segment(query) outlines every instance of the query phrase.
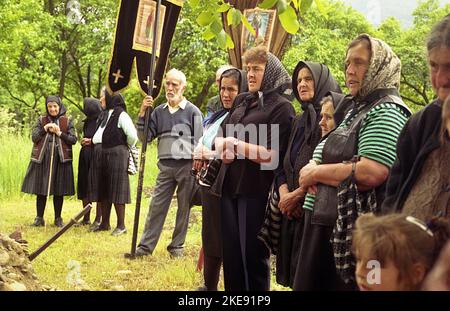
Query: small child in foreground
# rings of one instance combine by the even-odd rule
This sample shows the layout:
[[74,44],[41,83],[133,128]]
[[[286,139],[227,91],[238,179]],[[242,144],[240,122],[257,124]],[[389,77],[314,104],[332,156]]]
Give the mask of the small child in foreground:
[[361,291],[373,290],[378,291],[397,291],[420,290],[424,279],[432,267],[445,243],[450,238],[450,224],[445,218],[435,218],[426,224],[414,217],[401,214],[394,214],[378,217],[371,214],[361,215],[357,220],[353,240],[353,251],[357,262],[355,275],[358,286]]

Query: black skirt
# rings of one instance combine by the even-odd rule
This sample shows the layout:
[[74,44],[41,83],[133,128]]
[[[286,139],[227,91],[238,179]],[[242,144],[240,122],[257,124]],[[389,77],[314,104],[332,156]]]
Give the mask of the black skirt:
[[300,291],[308,291],[351,290],[355,290],[354,284],[346,285],[339,276],[336,271],[332,246],[330,242],[330,238],[334,227],[312,224],[311,219],[313,212],[308,210],[304,210],[303,224],[302,229],[303,229],[297,263],[295,276],[293,282],[293,290]]
[[92,165],[91,165],[93,158],[93,145],[88,146],[83,146],[80,151],[79,158],[78,169],[77,192],[77,196],[79,200],[88,199],[88,186],[89,170]]
[[204,253],[206,256],[217,257],[222,257],[222,243],[221,220],[220,216],[221,212],[220,208],[221,204],[220,197],[211,194],[207,188],[200,186],[201,195],[202,199],[202,244]]
[[127,171],[128,165],[128,159],[129,153],[128,149],[125,145],[121,145],[110,148],[102,148],[101,144],[95,144],[92,165],[92,166],[89,172],[88,195],[88,199],[92,202],[106,201],[111,203],[120,204],[127,204],[131,203],[129,176]]
[[22,192],[27,193],[46,196],[48,191],[49,183],[49,177],[51,173],[50,195],[61,196],[70,196],[75,194],[73,169],[72,165],[72,161],[61,163],[57,143],[55,146],[53,157],[53,163],[51,172],[50,172],[51,152],[52,144],[50,140],[44,152],[42,162],[38,163],[30,161],[21,189]]
[[303,230],[304,220],[304,212],[299,220],[290,220],[285,216],[282,217],[280,238],[278,252],[276,258],[276,280],[278,284],[292,288],[296,270]]

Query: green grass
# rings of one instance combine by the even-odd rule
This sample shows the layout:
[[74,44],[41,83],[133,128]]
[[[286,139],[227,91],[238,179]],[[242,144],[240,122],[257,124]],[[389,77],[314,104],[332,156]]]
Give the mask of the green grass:
[[[69,260],[76,260],[80,265],[81,279],[85,281],[92,290],[108,290],[117,285],[123,286],[124,290],[193,290],[202,285],[203,281],[202,273],[196,271],[198,255],[201,245],[201,207],[195,206],[191,211],[189,227],[185,245],[185,256],[181,258],[171,259],[165,248],[170,242],[175,220],[176,201],[173,201],[158,244],[153,255],[140,259],[130,261],[124,258],[123,254],[130,251],[134,216],[137,182],[138,176],[131,176],[132,202],[126,209],[126,225],[129,231],[125,236],[113,237],[109,232],[93,233],[87,232],[87,227],[72,227],[33,261],[33,266],[42,283],[64,290],[73,290],[74,286],[67,282]],[[28,164],[32,145],[30,139],[9,135],[0,138],[0,233],[10,233],[18,228],[22,229],[24,239],[28,241],[30,254],[58,231],[53,224],[54,215],[51,198],[47,204],[45,218],[47,225],[44,229],[30,226],[35,216],[35,196],[20,194],[20,189]],[[144,193],[148,193],[154,185],[158,170],[156,164],[156,145],[152,144],[148,148],[144,184]],[[62,216],[66,222],[81,210],[83,204],[74,197],[65,197]],[[142,233],[149,204],[149,195],[143,195],[141,207],[138,241]],[[77,168],[79,148],[78,143],[74,149],[74,173],[77,177]],[[285,290],[285,288],[277,285],[272,277],[272,290]],[[116,219],[112,211],[111,222],[113,229]],[[117,274],[122,270],[131,270],[131,274]],[[223,290],[222,277],[219,286]]]
[[[0,199],[20,198],[24,196],[20,191],[23,179],[30,161],[30,157],[32,148],[32,143],[30,135],[25,136],[18,134],[9,134],[0,137]],[[158,171],[156,164],[157,156],[156,142],[154,142],[147,147],[146,166],[144,180],[144,189],[154,185]],[[75,186],[77,181],[78,167],[78,158],[81,146],[78,142],[73,148],[73,167],[75,179]],[[130,176],[132,198],[136,198],[136,192],[138,180],[138,175]]]
[[11,134],[9,135],[2,135],[0,138],[0,198],[7,198],[16,197],[20,194],[20,189],[30,158],[32,147],[31,138],[25,138],[21,135],[17,134]]
[[[70,260],[76,260],[81,266],[81,278],[94,290],[106,290],[115,285],[122,285],[125,290],[191,290],[201,285],[201,274],[196,271],[196,263],[201,242],[201,207],[194,207],[191,212],[189,231],[186,241],[186,257],[179,259],[170,259],[168,253],[165,248],[169,242],[174,225],[176,207],[173,205],[167,218],[161,238],[153,256],[131,261],[123,258],[123,254],[130,251],[134,214],[134,205],[127,205],[126,224],[129,229],[127,234],[117,237],[110,236],[110,232],[92,233],[87,231],[87,227],[72,227],[46,250],[33,261],[33,266],[42,283],[64,290],[70,290],[74,288],[66,281],[69,270],[66,266]],[[54,215],[51,201],[47,206],[45,217],[47,225],[44,229],[30,226],[35,216],[35,201],[27,198],[0,203],[1,216],[0,221],[0,233],[10,233],[19,227],[23,233],[23,238],[29,242],[29,249],[30,253],[34,251],[53,235],[58,230],[53,224]],[[73,200],[68,200],[64,202],[63,219],[67,221],[81,210],[81,202]],[[138,239],[140,238],[148,208],[148,198],[143,201]],[[132,274],[124,276],[116,273],[121,270],[131,270]],[[115,215],[113,211],[111,225],[115,224]]]

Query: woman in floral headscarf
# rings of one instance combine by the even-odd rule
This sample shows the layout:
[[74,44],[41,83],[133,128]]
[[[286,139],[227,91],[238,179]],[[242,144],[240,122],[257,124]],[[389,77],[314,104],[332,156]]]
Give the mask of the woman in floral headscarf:
[[215,139],[215,146],[225,164],[226,172],[223,182],[221,199],[223,250],[223,263],[225,290],[269,290],[270,282],[269,251],[257,236],[263,222],[268,195],[274,176],[274,170],[281,168],[281,163],[286,147],[294,112],[292,105],[282,95],[291,95],[290,77],[278,59],[265,48],[260,46],[248,50],[243,57],[247,76],[249,92],[238,95],[235,100],[235,107],[230,116],[222,125],[224,135]]
[[338,290],[355,289],[354,271],[355,263],[350,251],[352,227],[358,215],[367,211],[378,212],[384,191],[384,185],[395,158],[395,152],[398,135],[410,115],[409,108],[405,106],[398,93],[401,67],[400,61],[387,44],[364,33],[351,42],[347,50],[345,65],[346,84],[353,99],[353,106],[338,128],[329,134],[317,147],[310,163],[301,169],[299,183],[309,189],[303,208],[305,212],[302,238],[296,273],[294,280],[294,290]]
[[37,214],[33,226],[44,226],[45,222],[43,218],[46,204],[49,186],[50,184],[50,195],[53,195],[53,201],[55,213],[55,220],[54,224],[58,227],[63,227],[63,222],[61,215],[64,196],[69,196],[74,194],[74,180],[72,162],[72,147],[76,142],[75,130],[72,120],[66,116],[66,108],[62,103],[60,98],[56,96],[48,96],[46,99],[46,115],[40,117],[32,132],[32,140],[34,144],[32,152],[31,159],[22,187],[22,192],[29,193],[38,195],[36,204]]

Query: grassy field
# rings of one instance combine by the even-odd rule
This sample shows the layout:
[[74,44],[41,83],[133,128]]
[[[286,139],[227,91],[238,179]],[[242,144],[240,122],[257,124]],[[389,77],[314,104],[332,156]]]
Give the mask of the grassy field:
[[[175,220],[176,201],[173,201],[159,242],[153,256],[132,260],[124,259],[123,254],[130,251],[134,216],[137,176],[132,176],[131,180],[132,186],[132,203],[127,205],[126,222],[129,232],[125,235],[114,237],[108,232],[95,233],[87,232],[87,227],[73,227],[33,261],[33,266],[42,283],[63,290],[73,290],[74,286],[68,282],[69,271],[68,264],[73,260],[80,264],[80,278],[87,283],[91,290],[101,290],[120,289],[132,291],[145,290],[183,291],[193,290],[202,285],[202,274],[196,270],[198,256],[201,245],[201,207],[196,206],[191,209],[190,222],[185,247],[185,256],[181,258],[171,259],[165,248],[170,242]],[[20,187],[28,165],[32,145],[30,139],[13,136],[0,137],[0,233],[10,233],[19,228],[23,233],[23,238],[29,242],[29,251],[33,252],[53,235],[58,230],[53,224],[54,217],[52,199],[48,202],[45,217],[47,225],[44,229],[30,226],[35,216],[35,196],[20,194]],[[148,151],[144,189],[145,194],[141,206],[139,239],[143,229],[150,199],[149,194],[157,176],[156,157],[156,148],[153,143]],[[81,210],[81,202],[74,197],[65,198],[62,216],[66,222]],[[79,145],[75,149],[74,169],[76,177],[78,159]],[[276,284],[272,277],[272,290],[284,290],[286,289]],[[111,222],[112,228],[115,228],[116,214],[112,211]],[[223,281],[219,286],[223,290]]]

